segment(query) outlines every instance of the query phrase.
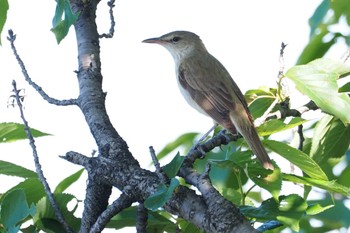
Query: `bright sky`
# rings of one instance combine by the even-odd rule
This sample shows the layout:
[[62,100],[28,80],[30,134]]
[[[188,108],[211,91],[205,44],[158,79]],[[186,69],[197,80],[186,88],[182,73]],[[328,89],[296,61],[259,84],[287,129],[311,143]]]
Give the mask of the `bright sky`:
[[[104,79],[104,89],[107,93],[107,107],[110,118],[119,133],[127,142],[133,155],[138,159],[143,167],[147,167],[150,160],[148,148],[151,144],[159,152],[165,144],[183,133],[191,131],[206,132],[212,125],[212,121],[189,107],[181,95],[176,84],[173,60],[169,53],[160,46],[140,43],[143,39],[158,36],[174,30],[188,30],[200,35],[208,50],[225,65],[243,92],[263,85],[274,86],[279,68],[279,49],[282,41],[288,44],[285,54],[286,69],[292,66],[308,40],[309,28],[307,22],[321,0],[301,0],[239,1],[179,0],[175,1],[153,0],[116,1],[115,13],[116,25],[114,39],[102,39],[101,44],[102,71]],[[26,89],[25,114],[30,126],[53,135],[35,140],[46,177],[53,189],[60,180],[81,168],[57,157],[72,149],[89,156],[96,147],[82,116],[77,107],[58,107],[48,104],[30,87],[26,84],[6,39],[8,29],[12,28],[17,36],[16,45],[32,79],[40,85],[50,96],[60,99],[77,97],[78,89],[76,76],[73,71],[77,69],[77,53],[74,30],[71,29],[68,36],[59,46],[50,30],[55,7],[55,1],[39,0],[35,1],[10,1],[10,9],[2,37],[2,46],[0,50],[0,122],[21,122],[18,109],[7,108],[7,102],[11,89],[11,82],[15,78],[18,88]],[[31,150],[27,141],[7,144],[1,144],[0,160],[10,161],[34,170]],[[101,1],[98,16],[98,26],[101,33],[109,31],[108,15],[105,1]],[[81,185],[70,190],[83,199],[86,179],[82,178]],[[12,186],[8,178],[0,177],[1,192]]]

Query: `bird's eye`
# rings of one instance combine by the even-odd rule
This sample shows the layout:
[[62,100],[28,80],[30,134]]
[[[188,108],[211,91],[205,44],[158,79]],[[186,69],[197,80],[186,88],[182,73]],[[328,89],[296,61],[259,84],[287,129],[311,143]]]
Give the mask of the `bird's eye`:
[[181,38],[176,36],[174,37],[173,37],[171,41],[174,43],[178,43],[176,42],[180,41]]

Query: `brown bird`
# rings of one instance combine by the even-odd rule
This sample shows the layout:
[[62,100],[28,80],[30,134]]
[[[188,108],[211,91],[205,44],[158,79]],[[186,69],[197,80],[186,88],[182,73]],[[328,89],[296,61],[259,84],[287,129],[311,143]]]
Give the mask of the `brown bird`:
[[239,88],[223,65],[214,57],[208,52],[199,36],[191,32],[185,31],[174,31],[160,37],[147,39],[142,42],[148,43],[155,43],[163,46],[170,52],[174,59],[178,84],[181,92],[189,104],[194,108],[200,112],[211,117],[216,122],[233,134],[237,134],[237,130],[245,139],[248,145],[264,167],[268,169],[274,169],[270,159],[262,144],[254,126],[253,120],[243,95]]

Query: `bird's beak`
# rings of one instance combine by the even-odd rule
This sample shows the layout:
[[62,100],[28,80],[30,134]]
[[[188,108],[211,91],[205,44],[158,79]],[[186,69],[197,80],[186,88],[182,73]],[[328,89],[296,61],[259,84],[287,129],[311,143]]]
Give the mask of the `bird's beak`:
[[146,39],[141,42],[145,43],[155,43],[159,44],[163,41],[159,38],[148,38],[150,39]]

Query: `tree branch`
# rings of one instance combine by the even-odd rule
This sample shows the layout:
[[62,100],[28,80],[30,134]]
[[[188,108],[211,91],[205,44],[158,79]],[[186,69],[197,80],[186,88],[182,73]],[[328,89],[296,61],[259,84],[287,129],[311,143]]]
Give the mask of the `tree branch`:
[[138,208],[137,206],[137,210],[136,227],[137,233],[147,233],[147,226],[148,212],[143,203],[139,203]]
[[286,101],[279,104],[282,107],[277,111],[276,111],[267,115],[265,121],[267,121],[271,119],[284,119],[284,118],[292,116],[293,117],[298,117],[302,115],[304,113],[311,110],[317,110],[318,108],[318,106],[312,101],[311,101],[306,104],[295,109],[290,109],[289,106],[289,99],[286,100]]
[[33,81],[32,80],[29,75],[24,64],[24,63],[20,57],[14,44],[16,37],[16,36],[11,29],[8,31],[9,35],[7,38],[10,42],[13,52],[17,61],[18,62],[26,81],[41,95],[43,99],[47,101],[48,103],[60,106],[76,105],[77,104],[76,99],[61,100],[55,99],[51,97],[38,85]]
[[47,182],[42,170],[41,165],[39,161],[39,157],[37,153],[35,142],[34,138],[30,130],[27,120],[26,120],[24,115],[22,103],[20,99],[19,92],[19,91],[16,86],[16,82],[13,80],[12,84],[13,86],[13,91],[15,94],[15,98],[20,111],[20,115],[22,119],[24,125],[24,129],[29,140],[29,143],[31,147],[33,152],[34,162],[38,176],[39,179],[43,185],[46,193],[58,220],[63,226],[66,232],[70,233],[73,232],[70,228],[69,226],[64,219],[64,218],[56,202],[52,193],[49,185]]
[[152,146],[149,147],[151,158],[152,156],[152,160],[156,169],[156,172],[162,183],[165,184],[169,182],[169,181],[168,177],[164,174],[162,169],[160,165],[154,150]]
[[135,201],[134,198],[124,193],[122,193],[119,198],[115,200],[112,204],[108,206],[106,210],[100,215],[95,223],[92,227],[89,233],[95,233],[102,232],[102,231],[105,227],[112,217],[119,213],[123,210],[131,206],[131,204]]
[[[205,193],[206,197],[198,195],[192,190],[183,186],[179,186],[173,194],[172,198],[167,202],[164,208],[171,213],[178,215],[186,220],[191,222],[203,230],[207,232],[219,233],[224,232],[256,232],[254,228],[245,220],[243,215],[239,211],[233,204],[226,200],[212,187],[208,178],[209,168],[204,175],[195,174],[198,184],[199,190]],[[78,164],[84,164],[89,176],[89,184],[92,182],[99,184],[112,185],[127,194],[132,192],[138,202],[143,202],[149,196],[157,191],[157,187],[161,182],[159,177],[155,173],[139,168],[141,167],[126,168],[125,163],[105,158],[101,156],[94,158],[88,158],[80,154],[73,152],[69,152],[63,158]],[[224,136],[218,136],[215,140],[226,140]],[[210,142],[204,145],[207,151],[207,145],[213,146]],[[215,196],[215,200],[210,200],[211,196]],[[90,200],[89,199],[85,201],[85,207]],[[218,208],[214,212],[212,208]],[[94,179],[90,183],[92,176]]]
[[115,29],[115,21],[113,11],[114,6],[115,8],[114,2],[115,4],[115,0],[111,0],[107,2],[107,4],[109,7],[109,12],[111,25],[109,31],[109,33],[104,33],[100,35],[99,34],[99,38],[112,38],[114,34],[115,30],[114,27]]

